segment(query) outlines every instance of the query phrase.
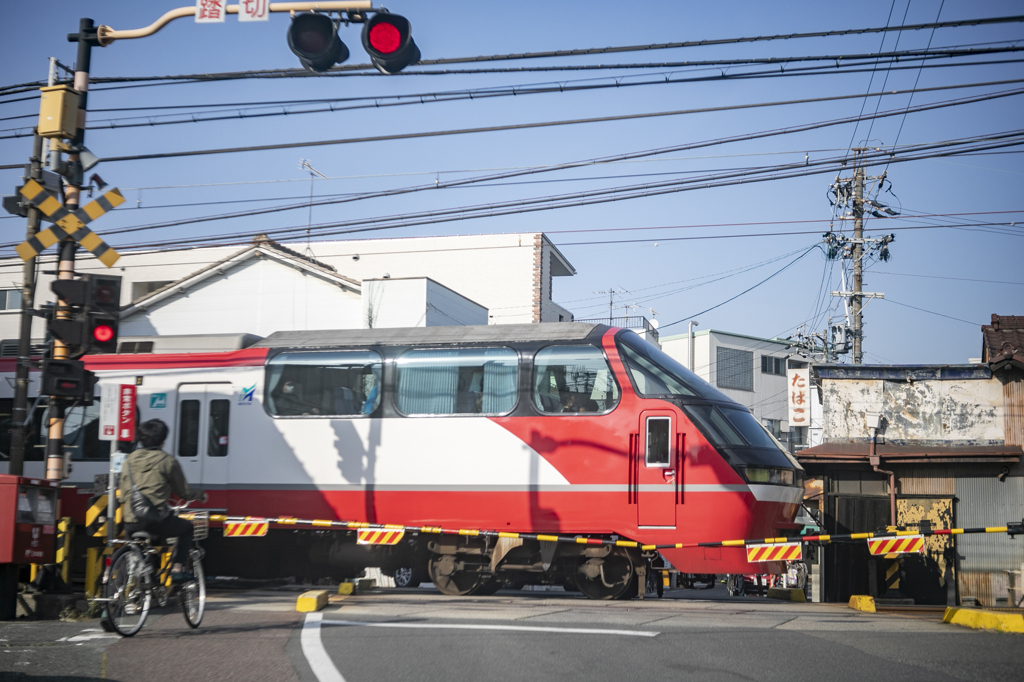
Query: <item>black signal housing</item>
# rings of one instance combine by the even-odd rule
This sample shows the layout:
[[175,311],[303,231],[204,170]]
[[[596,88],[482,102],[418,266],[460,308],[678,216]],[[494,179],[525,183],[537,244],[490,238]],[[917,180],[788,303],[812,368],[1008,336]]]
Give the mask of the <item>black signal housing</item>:
[[362,33],[362,43],[372,62],[380,72],[391,75],[399,72],[406,67],[419,61],[421,54],[412,37],[411,24],[405,17],[387,12],[377,12],[364,25]]

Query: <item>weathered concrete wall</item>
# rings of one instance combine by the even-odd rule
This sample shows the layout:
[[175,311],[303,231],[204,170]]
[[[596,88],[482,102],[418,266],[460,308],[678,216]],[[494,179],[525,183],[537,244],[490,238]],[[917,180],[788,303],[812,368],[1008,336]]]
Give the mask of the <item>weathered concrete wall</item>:
[[825,379],[823,385],[825,442],[864,442],[871,436],[866,421],[866,413],[881,413],[886,419],[884,438],[888,444],[945,445],[999,445],[1004,443],[1004,406],[1002,385],[995,379],[897,381],[874,379]]

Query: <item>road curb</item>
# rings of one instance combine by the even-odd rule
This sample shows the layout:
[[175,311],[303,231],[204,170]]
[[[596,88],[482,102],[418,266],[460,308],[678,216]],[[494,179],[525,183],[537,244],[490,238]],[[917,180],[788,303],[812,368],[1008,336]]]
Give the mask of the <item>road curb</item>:
[[302,613],[317,612],[326,607],[328,600],[328,592],[325,590],[312,590],[304,593],[299,596],[296,604],[296,611]]
[[872,613],[876,613],[876,605],[873,597],[864,595],[854,595],[850,597],[849,607],[853,609],[865,612]]
[[970,628],[992,630],[1001,632],[1020,633],[1024,634],[1024,615],[1017,613],[1005,613],[958,607],[948,607],[945,612],[943,622]]
[[806,597],[803,590],[796,588],[769,588],[767,592],[767,597],[769,598],[794,602],[806,602]]

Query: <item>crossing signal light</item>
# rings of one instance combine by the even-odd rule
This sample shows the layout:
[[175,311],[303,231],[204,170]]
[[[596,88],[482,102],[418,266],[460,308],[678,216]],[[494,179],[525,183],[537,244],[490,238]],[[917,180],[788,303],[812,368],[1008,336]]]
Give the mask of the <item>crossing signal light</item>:
[[43,395],[84,400],[87,404],[91,404],[96,378],[92,372],[85,370],[84,365],[80,360],[66,359],[45,359],[42,366],[40,393]]
[[289,48],[300,60],[304,68],[318,72],[326,71],[336,64],[346,61],[349,56],[349,51],[338,35],[336,23],[327,15],[311,12],[296,14],[289,27],[287,37]]
[[365,23],[362,34],[362,43],[371,60],[378,70],[388,75],[398,73],[408,65],[418,62],[420,58],[420,51],[411,37],[411,23],[404,17],[386,12],[378,12]]
[[71,310],[69,319],[51,319],[48,324],[49,333],[69,347],[70,355],[77,356],[90,353],[116,353],[118,340],[121,278],[117,276],[86,274],[80,278],[72,280],[55,280],[51,285],[52,290]]

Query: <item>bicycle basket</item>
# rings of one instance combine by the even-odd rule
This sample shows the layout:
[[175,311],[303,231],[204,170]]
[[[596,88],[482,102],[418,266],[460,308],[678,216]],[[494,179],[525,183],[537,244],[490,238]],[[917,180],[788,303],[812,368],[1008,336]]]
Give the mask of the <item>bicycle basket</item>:
[[202,540],[208,538],[209,528],[209,512],[195,512],[192,517],[193,529],[193,540]]

